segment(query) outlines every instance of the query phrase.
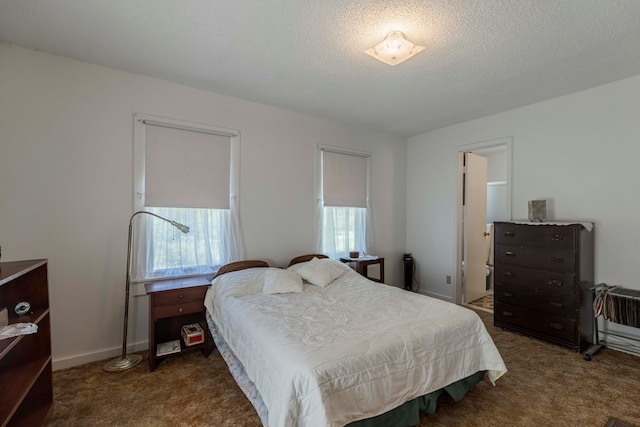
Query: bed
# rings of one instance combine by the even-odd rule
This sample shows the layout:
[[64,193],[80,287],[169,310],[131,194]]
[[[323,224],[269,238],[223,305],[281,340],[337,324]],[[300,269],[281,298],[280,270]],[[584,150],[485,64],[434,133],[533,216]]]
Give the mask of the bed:
[[475,312],[453,304],[369,280],[356,273],[346,265],[316,253],[293,258],[287,269],[272,268],[264,261],[244,261],[223,266],[215,277],[205,299],[207,321],[216,345],[240,387],[252,403],[265,427],[392,426],[402,427],[419,424],[419,410],[433,412],[438,395],[448,393],[458,401],[471,388],[486,377],[493,383],[506,372],[506,366],[482,322]]

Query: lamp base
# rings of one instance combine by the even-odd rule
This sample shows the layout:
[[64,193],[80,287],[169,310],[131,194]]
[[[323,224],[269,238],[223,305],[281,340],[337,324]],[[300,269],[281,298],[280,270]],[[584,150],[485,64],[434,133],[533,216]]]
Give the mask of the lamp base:
[[143,357],[140,355],[127,355],[129,356],[113,359],[104,365],[103,369],[108,372],[116,372],[123,371],[129,369],[133,367],[142,361]]

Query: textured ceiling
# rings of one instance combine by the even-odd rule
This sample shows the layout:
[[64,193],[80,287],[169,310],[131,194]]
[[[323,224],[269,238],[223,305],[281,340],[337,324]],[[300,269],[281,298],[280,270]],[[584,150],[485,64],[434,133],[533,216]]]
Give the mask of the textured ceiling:
[[[241,98],[405,136],[412,135],[559,96],[640,74],[640,0],[182,0],[0,0],[0,41],[175,82]],[[427,46],[422,53],[394,67],[379,62],[362,52],[378,43],[390,29],[402,30],[412,42]]]

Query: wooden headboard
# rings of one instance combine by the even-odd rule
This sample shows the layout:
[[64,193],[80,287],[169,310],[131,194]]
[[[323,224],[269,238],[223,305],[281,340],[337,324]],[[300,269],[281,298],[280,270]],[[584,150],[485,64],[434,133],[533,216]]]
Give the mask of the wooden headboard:
[[269,267],[269,264],[267,262],[260,260],[246,260],[244,261],[239,261],[230,263],[223,266],[219,269],[214,278],[226,273],[246,269],[260,267]]
[[315,257],[318,258],[328,258],[328,256],[323,254],[309,254],[305,255],[297,256],[290,261],[288,266],[291,266],[298,263],[305,262],[309,261]]

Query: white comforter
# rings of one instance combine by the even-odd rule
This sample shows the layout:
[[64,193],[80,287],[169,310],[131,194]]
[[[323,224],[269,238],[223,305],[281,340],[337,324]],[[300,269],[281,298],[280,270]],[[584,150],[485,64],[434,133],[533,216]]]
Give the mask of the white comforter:
[[266,295],[262,293],[264,267],[225,274],[215,279],[204,302],[224,339],[243,365],[247,374],[256,385],[268,409],[270,427],[301,426],[307,427],[342,426],[353,421],[378,415],[414,398],[436,390],[481,370],[488,370],[492,382],[506,372],[506,366],[480,318],[472,311],[453,304],[370,281],[353,272],[347,272],[325,288],[305,284],[303,293]]

